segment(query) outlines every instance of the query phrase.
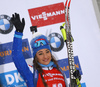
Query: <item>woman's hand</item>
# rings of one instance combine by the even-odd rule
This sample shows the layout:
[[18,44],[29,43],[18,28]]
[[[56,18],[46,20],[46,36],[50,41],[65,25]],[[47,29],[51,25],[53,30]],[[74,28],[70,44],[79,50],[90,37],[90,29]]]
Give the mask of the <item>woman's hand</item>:
[[20,15],[16,13],[14,14],[12,14],[12,16],[11,20],[16,29],[17,32],[19,32],[23,33],[24,28],[25,24],[25,21],[23,17],[21,22],[20,17]]

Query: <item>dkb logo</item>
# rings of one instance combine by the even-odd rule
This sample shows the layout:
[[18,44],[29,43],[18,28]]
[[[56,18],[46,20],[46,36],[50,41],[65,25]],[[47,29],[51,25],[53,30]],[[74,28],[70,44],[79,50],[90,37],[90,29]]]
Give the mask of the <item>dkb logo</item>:
[[16,87],[14,86],[21,87],[27,87],[25,82],[21,76],[18,72],[19,71],[15,70],[10,72],[0,74],[1,82],[1,83],[3,86],[4,87]]

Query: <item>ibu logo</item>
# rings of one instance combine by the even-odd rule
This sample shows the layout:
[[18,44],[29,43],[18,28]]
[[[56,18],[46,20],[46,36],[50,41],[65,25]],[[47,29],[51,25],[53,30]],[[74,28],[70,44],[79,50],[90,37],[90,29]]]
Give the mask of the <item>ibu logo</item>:
[[19,71],[15,70],[10,72],[0,74],[1,83],[3,86],[4,87],[27,87],[25,82],[21,76],[18,72]]

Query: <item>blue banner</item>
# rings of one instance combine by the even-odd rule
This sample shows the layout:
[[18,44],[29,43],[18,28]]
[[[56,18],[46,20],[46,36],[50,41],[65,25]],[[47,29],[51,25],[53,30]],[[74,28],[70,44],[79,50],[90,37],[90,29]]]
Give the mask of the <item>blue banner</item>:
[[21,76],[18,72],[19,71],[16,70],[12,71],[0,74],[0,78],[2,87],[27,87],[25,82]]
[[[12,44],[14,43],[10,42],[9,43],[1,44],[0,45],[0,65],[8,63],[13,62],[12,57]],[[28,40],[29,39],[23,39],[22,44],[22,51],[25,59],[31,58],[32,57],[29,45]]]
[[[69,71],[68,58],[64,58],[66,59],[58,60],[58,63],[61,69],[65,74],[68,79],[69,77]],[[76,69],[79,70],[79,71],[82,76],[82,72],[79,60],[78,56],[75,56],[74,59]]]

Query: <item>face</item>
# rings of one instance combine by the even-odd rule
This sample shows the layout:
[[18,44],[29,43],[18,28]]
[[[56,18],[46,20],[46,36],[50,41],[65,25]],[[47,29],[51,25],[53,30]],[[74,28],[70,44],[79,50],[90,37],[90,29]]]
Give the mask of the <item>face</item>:
[[36,56],[39,63],[46,65],[48,65],[50,63],[51,59],[51,52],[47,49],[42,49],[40,50],[36,53]]

